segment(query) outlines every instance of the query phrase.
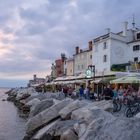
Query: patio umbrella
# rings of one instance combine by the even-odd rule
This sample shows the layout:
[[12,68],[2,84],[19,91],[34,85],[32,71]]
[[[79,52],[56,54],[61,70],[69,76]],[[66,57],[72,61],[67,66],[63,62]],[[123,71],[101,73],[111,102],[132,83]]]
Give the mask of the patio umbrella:
[[126,76],[113,80],[111,80],[110,83],[112,84],[117,83],[115,84],[119,83],[117,84],[122,83],[140,83],[140,75],[137,75],[131,74]]

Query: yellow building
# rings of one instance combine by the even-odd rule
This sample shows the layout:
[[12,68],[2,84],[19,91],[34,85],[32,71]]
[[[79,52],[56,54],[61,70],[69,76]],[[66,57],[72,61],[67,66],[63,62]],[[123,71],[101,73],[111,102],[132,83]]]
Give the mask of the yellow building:
[[67,59],[65,62],[66,63],[65,66],[65,72],[66,76],[70,76],[74,75],[74,59],[72,58]]
[[79,49],[78,45],[75,49],[74,60],[74,75],[78,75],[82,73],[85,73],[88,68],[89,65],[92,65],[92,41],[90,41],[89,44],[88,48],[83,50],[81,49]]

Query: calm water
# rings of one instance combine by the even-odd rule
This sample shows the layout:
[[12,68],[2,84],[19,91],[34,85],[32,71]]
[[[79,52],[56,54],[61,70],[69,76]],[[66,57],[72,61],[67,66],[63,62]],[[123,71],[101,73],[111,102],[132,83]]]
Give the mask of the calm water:
[[25,132],[25,124],[26,120],[19,117],[17,109],[14,105],[13,103],[6,101],[2,101],[2,99],[6,99],[7,95],[4,94],[5,91],[7,91],[7,89],[4,89],[0,88],[0,140],[22,140],[24,136]]

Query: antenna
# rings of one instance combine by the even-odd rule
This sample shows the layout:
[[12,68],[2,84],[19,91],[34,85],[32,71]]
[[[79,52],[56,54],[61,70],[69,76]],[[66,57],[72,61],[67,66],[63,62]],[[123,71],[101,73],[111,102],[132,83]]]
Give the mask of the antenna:
[[134,30],[135,28],[135,15],[133,13],[133,19],[132,24]]

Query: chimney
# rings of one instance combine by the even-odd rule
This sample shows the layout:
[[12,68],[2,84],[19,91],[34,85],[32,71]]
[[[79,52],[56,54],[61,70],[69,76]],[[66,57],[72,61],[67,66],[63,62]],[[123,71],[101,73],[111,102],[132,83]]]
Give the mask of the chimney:
[[74,53],[78,54],[79,52],[79,46],[77,46],[76,48],[75,46],[75,50],[76,52]]
[[80,53],[82,53],[82,49],[80,49]]
[[36,80],[37,77],[35,73],[33,76],[34,81],[35,80]]
[[107,34],[110,33],[111,28],[110,30],[110,28],[106,28],[106,32]]
[[89,41],[88,43],[90,52],[92,49],[92,45],[93,47],[92,42],[93,41]]
[[123,24],[123,36],[126,36],[127,34],[127,30],[128,22],[126,20]]

